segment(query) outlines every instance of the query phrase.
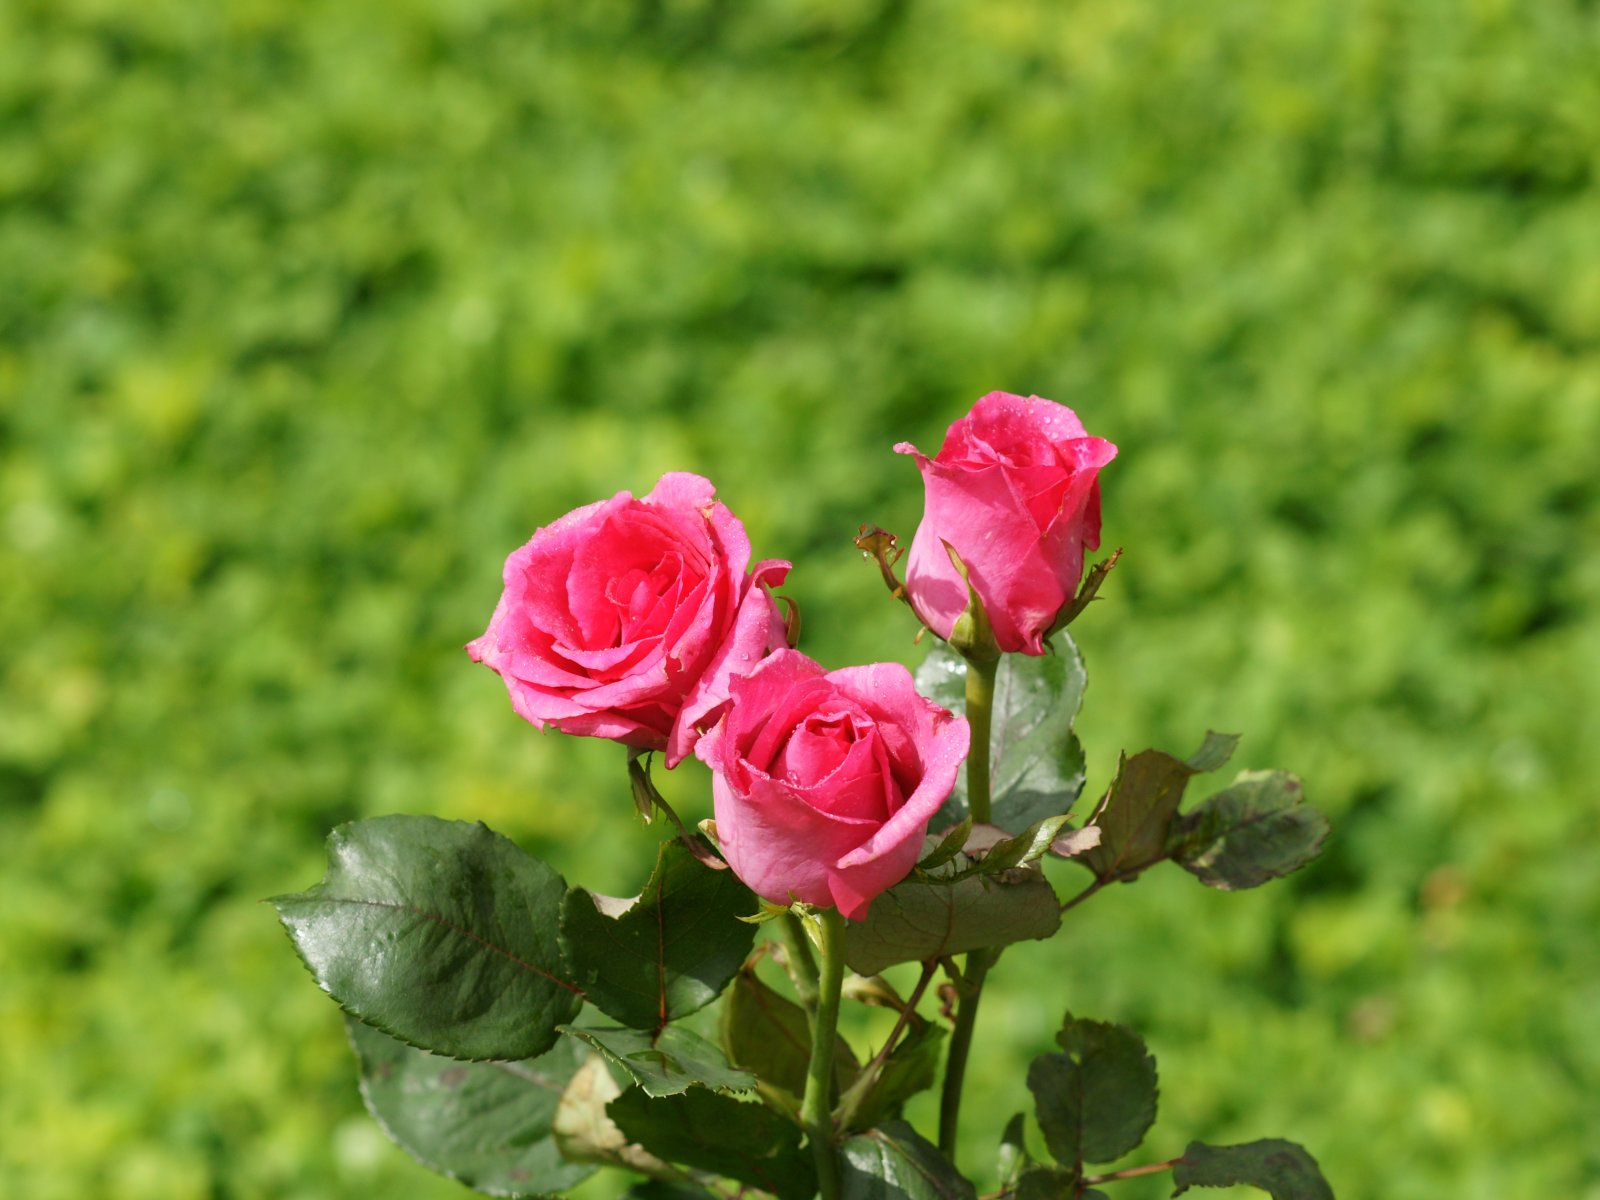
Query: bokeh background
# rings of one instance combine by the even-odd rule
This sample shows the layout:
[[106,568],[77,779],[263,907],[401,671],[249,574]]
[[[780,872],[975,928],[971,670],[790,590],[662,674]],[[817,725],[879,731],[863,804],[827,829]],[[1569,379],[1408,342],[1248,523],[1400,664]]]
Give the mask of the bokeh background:
[[[1344,1198],[1600,1197],[1600,179],[1600,14],[1580,0],[1234,0],[1205,6],[1153,0],[521,0],[4,0],[0,21],[0,1193],[32,1200],[465,1196],[414,1165],[362,1115],[337,1013],[298,966],[263,897],[317,880],[331,824],[391,810],[486,820],[588,887],[627,894],[644,878],[655,834],[637,827],[614,747],[535,734],[460,649],[488,620],[504,555],[560,511],[682,468],[709,474],[765,555],[792,558],[808,650],[830,664],[918,655],[906,620],[849,542],[862,520],[911,533],[921,494],[898,439],[930,447],[980,393],[997,388],[1061,399],[1122,451],[1105,475],[1106,541],[1128,552],[1079,632],[1092,680],[1081,727],[1097,789],[1124,747],[1190,751],[1208,726],[1246,733],[1236,766],[1294,768],[1337,829],[1317,866],[1259,893],[1219,895],[1174,870],[1095,898],[1053,943],[1007,954],[987,1000],[963,1161],[988,1186],[999,1128],[1024,1101],[1017,1065],[1047,1044],[1063,1009],[1137,1025],[1160,1057],[1164,1097],[1150,1152],[1279,1134],[1309,1145]],[[668,781],[684,807],[703,812],[706,776],[692,763]]]

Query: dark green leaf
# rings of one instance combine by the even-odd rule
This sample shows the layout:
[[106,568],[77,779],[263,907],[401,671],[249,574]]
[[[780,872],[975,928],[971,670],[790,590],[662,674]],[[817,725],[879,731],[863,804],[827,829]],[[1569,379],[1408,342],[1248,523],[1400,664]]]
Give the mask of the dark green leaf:
[[997,1175],[1000,1192],[1014,1191],[1021,1173],[1034,1164],[1026,1146],[1024,1114],[1019,1112],[1010,1119],[1003,1132],[997,1162]]
[[661,844],[654,872],[638,899],[616,917],[600,911],[591,895],[578,888],[569,893],[562,911],[560,941],[575,977],[589,1001],[612,1018],[637,1028],[656,1029],[713,1001],[738,970],[753,943],[755,927],[739,918],[756,907],[752,893],[729,871],[714,871],[701,864],[677,841]]
[[[1058,847],[1067,840],[1057,836],[1070,820],[1065,814],[1044,818],[1014,837],[998,826],[988,823],[972,824],[969,817],[948,834],[937,850],[919,863],[913,878],[921,882],[943,885],[951,885],[974,876],[996,874],[1032,864],[1048,852],[1059,853]],[[1099,830],[1091,826],[1089,834],[1080,829],[1068,836],[1077,838],[1075,853],[1099,842]],[[946,847],[954,841],[955,832],[967,830],[965,843],[955,853],[946,853]],[[923,845],[931,845],[933,840],[929,837]]]
[[956,824],[943,835],[931,851],[916,864],[918,870],[929,871],[949,863],[962,851],[973,828],[973,822],[969,815]]
[[361,1091],[367,1107],[387,1134],[422,1164],[482,1192],[504,1196],[565,1191],[592,1173],[594,1168],[565,1161],[552,1136],[552,1122],[564,1092],[587,1053],[578,1044],[562,1040],[540,1058],[518,1062],[463,1062],[420,1051],[358,1021],[348,1020],[348,1032],[361,1066]]
[[906,1099],[932,1086],[936,1081],[945,1033],[942,1027],[918,1018],[885,1062],[881,1073],[862,1101],[852,1121],[852,1128],[871,1127],[898,1116]]
[[1298,869],[1319,855],[1328,832],[1328,823],[1321,813],[1304,803],[1300,781],[1288,772],[1242,772],[1231,786],[1207,799],[1183,817],[1180,827],[1181,848],[1176,856],[1178,863],[1208,885],[1223,890],[1248,889]]
[[[805,1010],[770,988],[749,972],[740,972],[728,993],[722,1009],[722,1038],[730,1063],[754,1073],[757,1078],[798,1098],[803,1095],[810,1054],[810,1030]],[[834,1069],[839,1088],[847,1087],[859,1072],[859,1063],[842,1037],[835,1041]]]
[[308,892],[276,897],[272,902],[316,981],[351,1014],[414,1045],[456,1058],[513,1060],[538,1056],[555,1044],[557,1026],[576,1015],[581,1001],[562,957],[555,930],[566,888],[558,874],[485,826],[421,816],[388,816],[342,825],[329,836],[329,867],[325,878]]
[[1006,655],[997,673],[993,713],[991,761],[991,801],[999,824],[1014,833],[1047,816],[1067,812],[1083,788],[1085,764],[1082,748],[1070,729],[1082,702],[1086,679],[1083,660],[1071,637],[1062,633],[1052,643],[1055,651],[1042,656]]
[[1137,1147],[1156,1116],[1157,1080],[1155,1064],[1138,1035],[1122,1025],[1075,1019],[1069,1015],[1056,1039],[1066,1053],[1040,1056],[1029,1066],[1028,1085],[1035,1098],[1038,1121],[1052,1155],[1062,1165],[1075,1170],[1085,1162],[1109,1162]]
[[630,1088],[608,1105],[608,1113],[624,1135],[663,1160],[707,1171],[751,1185],[787,1200],[809,1200],[817,1188],[811,1155],[800,1149],[800,1129],[759,1103],[748,1103],[699,1088],[663,1098],[652,1098],[639,1088]]
[[1077,1200],[1077,1185],[1080,1177],[1076,1171],[1056,1167],[1042,1166],[1033,1166],[1024,1171],[1018,1179],[1016,1193],[1017,1200]]
[[957,1172],[933,1144],[925,1140],[903,1121],[894,1121],[848,1139],[841,1148],[841,1200],[975,1200],[975,1187]]
[[1169,827],[1179,808],[1188,779],[1195,773],[1187,763],[1163,752],[1151,749],[1121,760],[1118,771],[1092,821],[1101,831],[1100,844],[1075,858],[1104,881],[1130,878],[1166,856]]
[[[991,822],[1016,835],[1037,821],[1068,811],[1084,786],[1084,754],[1071,728],[1082,699],[1086,678],[1080,654],[1069,636],[1056,637],[1053,652],[1040,656],[1005,654],[997,668],[992,715],[991,772]],[[965,661],[945,643],[935,643],[915,676],[921,693],[955,712],[965,712]],[[953,793],[932,823],[934,828],[944,828],[968,815],[965,766]]]
[[980,861],[981,873],[988,874],[1029,864],[1040,858],[1048,851],[1069,819],[1065,814],[1045,818],[1037,822],[1017,836],[1000,841],[989,848]]
[[876,897],[865,920],[848,922],[845,934],[845,960],[852,970],[870,976],[897,962],[920,961],[979,948],[1051,936],[1060,926],[1060,908],[1055,893],[1035,867],[989,877],[971,878],[949,885],[908,880]]
[[718,1048],[685,1028],[673,1024],[656,1035],[636,1029],[563,1026],[561,1031],[592,1046],[621,1068],[651,1096],[679,1094],[694,1085],[724,1091],[746,1091],[755,1087],[755,1078],[748,1073],[731,1068]]
[[1230,760],[1240,740],[1240,735],[1219,733],[1208,730],[1201,747],[1185,761],[1194,773],[1208,773],[1219,769]]
[[1275,1200],[1334,1200],[1334,1194],[1311,1155],[1297,1144],[1281,1139],[1266,1139],[1246,1144],[1221,1147],[1192,1142],[1174,1168],[1175,1196],[1192,1187],[1224,1187],[1243,1184],[1265,1191]]

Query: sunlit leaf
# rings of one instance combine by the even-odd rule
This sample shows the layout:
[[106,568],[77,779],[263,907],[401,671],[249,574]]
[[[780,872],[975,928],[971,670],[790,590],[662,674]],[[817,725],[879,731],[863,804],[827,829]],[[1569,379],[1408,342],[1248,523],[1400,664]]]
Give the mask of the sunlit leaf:
[[1179,864],[1209,886],[1227,891],[1253,887],[1301,868],[1319,855],[1330,828],[1322,813],[1304,803],[1300,781],[1288,772],[1242,772],[1231,786],[1211,796],[1180,820],[1181,847],[1175,856]]
[[[1071,728],[1082,699],[1086,678],[1082,659],[1072,639],[1063,633],[1051,641],[1055,652],[1039,656],[1004,654],[997,668],[991,716],[991,822],[1014,836],[1042,819],[1068,812],[1082,790],[1085,772],[1083,751]],[[919,691],[954,712],[965,713],[966,662],[944,643],[935,643],[915,675]],[[931,825],[940,830],[968,815],[965,765],[951,796]]]
[[865,920],[847,922],[845,934],[845,960],[852,970],[870,975],[898,962],[921,961],[974,949],[1051,936],[1060,927],[1060,908],[1055,893],[1035,867],[988,877],[970,877],[952,885],[907,880],[874,899]]
[[744,1102],[700,1088],[656,1099],[639,1088],[630,1088],[609,1104],[606,1112],[627,1137],[663,1160],[706,1171],[751,1185],[785,1200],[809,1200],[816,1188],[812,1156],[800,1148],[800,1129],[758,1102]]
[[556,928],[566,887],[557,873],[483,825],[419,816],[386,816],[339,826],[328,838],[329,864],[325,878],[307,892],[276,897],[272,900],[297,949],[319,983],[351,1014],[416,1046],[456,1058],[513,1060],[538,1056],[555,1044],[558,1025],[574,1018],[581,1002],[558,943]]
[[1056,1038],[1065,1053],[1040,1056],[1031,1063],[1026,1081],[1035,1098],[1037,1119],[1053,1157],[1064,1167],[1077,1171],[1084,1162],[1108,1162],[1137,1147],[1156,1117],[1157,1081],[1155,1064],[1138,1035],[1124,1026],[1068,1017]]
[[384,1131],[423,1165],[493,1196],[562,1192],[590,1175],[594,1168],[565,1160],[552,1134],[552,1125],[564,1092],[586,1056],[584,1048],[563,1039],[539,1058],[517,1062],[462,1062],[413,1048],[352,1018],[346,1026],[361,1066],[361,1096]]
[[846,1140],[841,1147],[841,1200],[975,1200],[975,1187],[959,1174],[937,1148],[903,1122],[892,1121]]
[[643,1090],[654,1097],[680,1093],[693,1086],[726,1091],[748,1091],[757,1084],[753,1075],[730,1067],[720,1049],[680,1025],[670,1025],[657,1035],[629,1028],[563,1026],[561,1031],[592,1046],[627,1073]]
[[755,935],[754,926],[740,919],[755,907],[755,897],[730,871],[710,871],[677,841],[662,843],[653,874],[639,897],[619,913],[604,912],[589,893],[575,888],[567,897],[562,911],[560,941],[573,975],[589,1001],[612,1018],[638,1028],[655,1029],[704,1006],[720,994],[747,956]]

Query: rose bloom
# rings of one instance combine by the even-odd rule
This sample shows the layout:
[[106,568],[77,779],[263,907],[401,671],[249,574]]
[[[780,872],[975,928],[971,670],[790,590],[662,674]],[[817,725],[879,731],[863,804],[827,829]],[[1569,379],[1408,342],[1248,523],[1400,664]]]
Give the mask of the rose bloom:
[[978,401],[969,414],[951,425],[937,457],[929,459],[908,442],[896,445],[896,452],[914,455],[925,484],[925,509],[910,550],[905,589],[919,617],[945,639],[969,602],[968,589],[944,548],[947,542],[958,554],[983,605],[1001,651],[1044,654],[1044,638],[1062,608],[1074,598],[1082,574],[1085,551],[1099,548],[1101,518],[1098,472],[1117,455],[1114,444],[1088,435],[1072,409],[1045,399],[992,391]]
[[731,685],[730,701],[719,723],[702,738],[694,751],[712,770],[716,834],[733,872],[763,898],[784,905],[796,899],[820,907],[837,907],[847,918],[864,918],[872,899],[907,876],[919,857],[929,822],[952,789],[969,747],[968,723],[919,695],[905,666],[883,663],[828,671],[798,651],[780,650]]
[[767,589],[783,581],[791,564],[767,559],[748,569],[751,551],[744,527],[715,496],[712,483],[692,473],[667,473],[647,496],[636,500],[628,491],[576,510],[536,532],[504,565],[504,590],[486,632],[466,647],[469,654],[503,676],[515,711],[537,727],[618,741],[640,749],[665,750],[668,767],[682,760],[726,696],[728,680],[787,642],[784,621]]

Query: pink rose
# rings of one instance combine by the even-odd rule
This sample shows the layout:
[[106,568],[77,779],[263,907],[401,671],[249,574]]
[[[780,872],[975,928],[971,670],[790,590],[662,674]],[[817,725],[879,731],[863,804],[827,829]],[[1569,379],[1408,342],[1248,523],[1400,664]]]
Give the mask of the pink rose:
[[785,624],[767,590],[784,580],[791,564],[767,559],[747,571],[751,549],[743,525],[715,497],[712,483],[692,473],[669,473],[641,500],[626,492],[576,510],[541,529],[505,561],[504,590],[486,632],[466,647],[469,654],[503,676],[516,712],[538,728],[612,739],[640,749],[665,750],[668,767],[683,759],[727,695],[728,680],[787,643]]
[[1045,399],[992,391],[978,401],[970,413],[951,425],[937,457],[930,460],[909,443],[898,443],[895,451],[915,456],[925,484],[925,510],[910,550],[905,589],[918,614],[932,631],[948,639],[955,621],[968,606],[968,590],[943,547],[946,542],[958,553],[983,604],[1001,651],[1044,654],[1043,639],[1063,607],[1074,598],[1082,572],[1085,550],[1098,548],[1101,522],[1097,473],[1115,457],[1116,447],[1104,439],[1088,436],[1072,409]]
[[918,859],[929,822],[952,789],[969,745],[968,723],[917,694],[910,673],[900,664],[879,663],[829,672],[798,651],[781,650],[731,685],[731,698],[720,722],[701,739],[695,753],[712,768],[716,828],[721,847],[735,873],[760,896],[779,904],[796,899],[821,907],[836,907],[847,917],[861,919],[873,898],[904,878]]

